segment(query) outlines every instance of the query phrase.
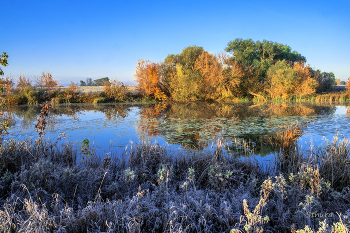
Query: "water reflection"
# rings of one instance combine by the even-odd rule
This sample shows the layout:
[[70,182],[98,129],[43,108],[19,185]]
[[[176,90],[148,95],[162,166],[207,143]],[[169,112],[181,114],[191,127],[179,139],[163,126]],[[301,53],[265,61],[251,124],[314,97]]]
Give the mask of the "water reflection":
[[[66,133],[70,139],[79,145],[84,138],[88,138],[102,151],[107,152],[112,147],[123,148],[131,141],[137,142],[141,140],[156,140],[162,143],[166,142],[171,145],[179,145],[184,148],[194,148],[203,149],[208,147],[213,139],[220,137],[229,140],[236,140],[240,138],[253,143],[258,153],[267,154],[274,150],[262,146],[264,142],[263,138],[269,133],[275,130],[281,125],[296,122],[308,124],[325,118],[331,119],[338,107],[330,104],[302,104],[280,103],[267,103],[258,105],[250,103],[244,104],[232,104],[195,102],[196,103],[179,103],[139,104],[85,104],[55,105],[46,129],[48,137],[53,138],[61,133]],[[15,135],[19,138],[36,137],[34,126],[42,106],[9,106],[6,113],[13,118],[10,134]],[[348,109],[349,105],[343,105]]]

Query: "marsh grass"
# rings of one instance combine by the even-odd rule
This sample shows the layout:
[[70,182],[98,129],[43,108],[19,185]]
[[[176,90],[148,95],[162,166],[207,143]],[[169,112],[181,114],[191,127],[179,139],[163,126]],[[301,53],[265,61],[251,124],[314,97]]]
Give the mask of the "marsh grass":
[[[59,146],[57,142],[45,141],[45,137],[35,142],[10,140],[2,143],[0,149],[0,228],[2,232],[230,232],[347,232],[350,212],[350,191],[348,177],[350,169],[347,163],[350,146],[347,141],[335,141],[324,147],[317,148],[307,155],[301,155],[296,140],[300,134],[300,125],[284,126],[269,139],[272,144],[281,148],[276,155],[278,161],[268,170],[264,169],[251,157],[243,159],[236,158],[221,139],[217,140],[211,150],[175,150],[168,147],[147,142],[131,143],[122,154],[97,155],[92,152],[82,160],[77,161],[85,152],[94,149],[86,147],[87,142],[82,142],[82,150],[73,149],[72,145],[66,142]],[[234,153],[252,153],[249,144],[237,140],[232,148],[239,148]],[[49,110],[43,108],[43,116]]]

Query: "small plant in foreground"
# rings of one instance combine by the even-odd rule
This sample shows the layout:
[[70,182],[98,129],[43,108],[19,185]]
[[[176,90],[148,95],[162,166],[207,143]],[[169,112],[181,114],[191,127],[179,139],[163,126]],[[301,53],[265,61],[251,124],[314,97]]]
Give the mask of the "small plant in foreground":
[[46,119],[49,115],[50,111],[52,110],[52,106],[51,103],[46,102],[41,111],[40,115],[37,119],[38,122],[37,123],[35,126],[37,129],[39,136],[37,140],[36,139],[36,143],[41,143],[42,141],[42,136],[45,135],[45,130],[47,122]]
[[233,172],[229,170],[224,170],[218,165],[210,165],[208,173],[209,179],[209,181],[212,187],[217,188],[221,188],[225,187],[226,183],[228,183],[228,179],[232,176]]
[[127,168],[124,172],[124,178],[126,182],[130,182],[134,180],[135,178],[135,171],[134,171],[129,168]]
[[[246,232],[250,233],[262,233],[263,231],[263,225],[264,225],[270,220],[268,216],[262,217],[263,208],[265,207],[268,201],[268,198],[275,185],[272,181],[270,177],[268,179],[264,181],[261,187],[260,195],[260,199],[258,204],[255,208],[253,212],[250,212],[246,199],[243,200],[243,204],[245,217],[241,216],[241,223],[243,218],[245,222],[244,228]],[[237,232],[238,230],[239,229],[234,229],[230,231],[233,232]]]
[[92,154],[90,150],[89,149],[89,141],[90,143],[89,138],[88,140],[87,138],[83,140],[81,146],[81,152],[86,155],[89,156],[93,155]]

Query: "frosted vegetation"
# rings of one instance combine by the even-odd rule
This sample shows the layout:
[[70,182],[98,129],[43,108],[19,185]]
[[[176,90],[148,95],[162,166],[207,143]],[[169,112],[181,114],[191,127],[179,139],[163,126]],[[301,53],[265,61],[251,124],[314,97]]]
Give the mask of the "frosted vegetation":
[[[349,141],[336,138],[327,144],[303,150],[298,143],[298,139],[303,133],[303,127],[298,124],[283,125],[259,139],[262,147],[267,146],[274,149],[274,160],[269,164],[264,166],[254,159],[254,147],[246,141],[239,140],[227,142],[224,138],[216,138],[212,148],[191,150],[178,150],[166,145],[147,142],[130,143],[122,153],[97,154],[88,139],[82,141],[78,151],[61,133],[55,140],[46,140],[49,122],[56,107],[46,103],[36,121],[37,137],[33,140],[4,140],[10,135],[3,135],[4,139],[0,149],[1,174],[0,183],[1,200],[0,221],[1,231],[8,232],[156,232],[326,232],[348,232],[350,182]],[[330,106],[321,108],[323,113],[330,114],[335,111]],[[149,124],[148,132],[156,133],[152,127],[153,119]],[[314,106],[304,111],[305,115],[310,114],[311,109],[318,111]],[[263,112],[268,115],[270,108],[266,107]],[[111,116],[124,113],[120,109]],[[147,114],[147,107],[141,112]],[[164,108],[159,115],[165,114]]]

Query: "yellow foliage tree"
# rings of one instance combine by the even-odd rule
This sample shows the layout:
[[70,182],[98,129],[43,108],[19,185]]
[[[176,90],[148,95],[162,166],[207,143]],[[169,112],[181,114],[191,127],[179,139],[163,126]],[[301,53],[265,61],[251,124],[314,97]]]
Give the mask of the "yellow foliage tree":
[[281,97],[285,99],[291,95],[304,96],[311,95],[316,92],[316,89],[318,85],[317,81],[311,77],[310,72],[310,67],[305,65],[303,62],[297,62],[292,66],[283,60],[284,61],[278,61],[275,65],[271,66],[267,73],[267,77],[265,85],[265,90],[269,93],[271,98]]
[[183,72],[183,68],[180,64],[176,64],[176,74],[170,82],[170,91],[172,98],[176,101],[183,102],[190,101],[194,101],[198,99],[198,83]]
[[294,93],[296,95],[302,96],[306,96],[311,95],[315,93],[318,85],[317,81],[313,78],[311,78],[310,69],[310,67],[305,65],[303,62],[295,62],[293,66],[293,70],[294,70],[297,77],[297,80]]

